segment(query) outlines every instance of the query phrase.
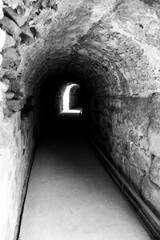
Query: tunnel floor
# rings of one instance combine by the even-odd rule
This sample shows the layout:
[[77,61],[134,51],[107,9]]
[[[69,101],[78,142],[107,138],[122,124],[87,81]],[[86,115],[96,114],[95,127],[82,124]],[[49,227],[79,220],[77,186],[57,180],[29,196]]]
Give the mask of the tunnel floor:
[[23,214],[19,240],[111,240],[149,240],[150,238],[143,224],[132,209],[128,203],[123,197],[121,193],[88,145],[83,135],[82,126],[79,122],[80,121],[76,114],[69,115],[64,113],[58,120],[56,126],[52,130],[48,131],[49,135],[44,136],[37,150],[30,178],[28,190]]

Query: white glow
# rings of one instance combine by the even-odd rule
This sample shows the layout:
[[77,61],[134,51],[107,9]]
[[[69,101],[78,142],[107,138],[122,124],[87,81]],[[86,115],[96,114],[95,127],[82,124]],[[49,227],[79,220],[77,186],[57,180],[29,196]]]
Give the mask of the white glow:
[[78,109],[71,109],[69,108],[70,102],[70,92],[73,86],[79,86],[76,84],[72,84],[68,86],[67,86],[64,93],[63,98],[63,113],[79,113],[82,111]]
[[73,86],[76,86],[76,84],[72,84],[68,86],[67,86],[64,93],[63,98],[63,111],[68,111],[69,110],[70,98],[70,91]]
[[70,109],[62,112],[66,113],[64,112],[71,113],[80,113],[82,111],[78,109]]

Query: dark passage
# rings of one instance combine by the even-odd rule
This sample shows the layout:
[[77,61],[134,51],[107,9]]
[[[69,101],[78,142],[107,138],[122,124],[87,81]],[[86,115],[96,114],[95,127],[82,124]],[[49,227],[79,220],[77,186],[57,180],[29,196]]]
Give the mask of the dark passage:
[[51,118],[49,123],[45,125],[44,133],[36,154],[30,178],[28,191],[25,204],[19,240],[82,240],[148,240],[150,239],[143,225],[123,197],[102,166],[97,158],[89,147],[84,137],[86,129],[84,127],[83,122],[79,115],[73,114],[62,114],[55,121]]

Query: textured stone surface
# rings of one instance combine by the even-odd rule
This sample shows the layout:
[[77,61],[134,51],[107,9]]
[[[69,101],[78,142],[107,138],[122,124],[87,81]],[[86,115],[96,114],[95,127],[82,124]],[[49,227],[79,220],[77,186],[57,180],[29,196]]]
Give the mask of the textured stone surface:
[[133,161],[138,168],[147,172],[148,172],[151,164],[151,156],[147,156],[144,152],[144,151],[137,148],[134,150],[134,161]]
[[150,174],[150,178],[152,181],[153,182],[159,186],[160,188],[160,159],[159,157],[155,157],[153,160],[151,167]]
[[7,101],[7,106],[13,110],[14,111],[19,111],[23,108],[24,104],[24,103],[23,99],[18,99],[20,100],[11,100]]
[[151,96],[151,102],[149,106],[150,108],[150,122],[148,130],[148,137],[149,145],[149,149],[151,153],[157,156],[160,156],[160,150],[159,146],[160,142],[160,108],[160,95],[157,93],[156,93]]
[[158,129],[156,132],[153,130],[149,129],[148,133],[149,141],[149,148],[151,153],[155,155],[160,156],[160,146],[159,148],[160,144],[160,132]]
[[144,178],[142,186],[142,193],[144,198],[152,207],[155,211],[158,216],[160,212],[160,200],[159,202],[160,197],[160,193],[159,188],[150,181],[148,177]]
[[16,94],[10,91],[9,90],[6,94],[6,98],[8,99],[12,99],[15,95]]
[[6,30],[7,33],[11,35],[16,39],[17,39],[17,38],[20,34],[21,33],[21,29],[17,26],[15,22],[11,20],[7,17],[4,17],[2,21],[1,19],[2,28],[5,30]]
[[140,191],[141,190],[141,186],[144,175],[144,173],[137,168],[131,165],[130,168],[130,179],[134,186],[135,186],[136,190]]
[[5,9],[4,7],[5,14],[9,15],[11,19],[12,19],[16,22],[19,27],[23,26],[27,20],[27,16],[22,16],[24,15],[18,14],[18,12],[14,9],[13,9],[10,7],[6,7]]
[[6,36],[5,45],[4,43],[3,49],[5,49],[15,46],[16,42],[13,37],[7,34]]

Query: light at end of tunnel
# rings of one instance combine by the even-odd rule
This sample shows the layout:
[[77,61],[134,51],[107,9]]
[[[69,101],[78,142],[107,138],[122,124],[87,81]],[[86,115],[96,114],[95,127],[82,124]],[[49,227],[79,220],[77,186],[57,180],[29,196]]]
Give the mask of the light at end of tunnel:
[[79,114],[82,113],[82,109],[81,108],[77,109],[70,109],[70,93],[71,89],[75,86],[79,86],[76,84],[71,84],[67,86],[64,92],[63,97],[63,111],[61,112],[66,113],[75,113]]
[[82,110],[80,109],[71,109],[67,110],[63,110],[63,113],[82,113]]

